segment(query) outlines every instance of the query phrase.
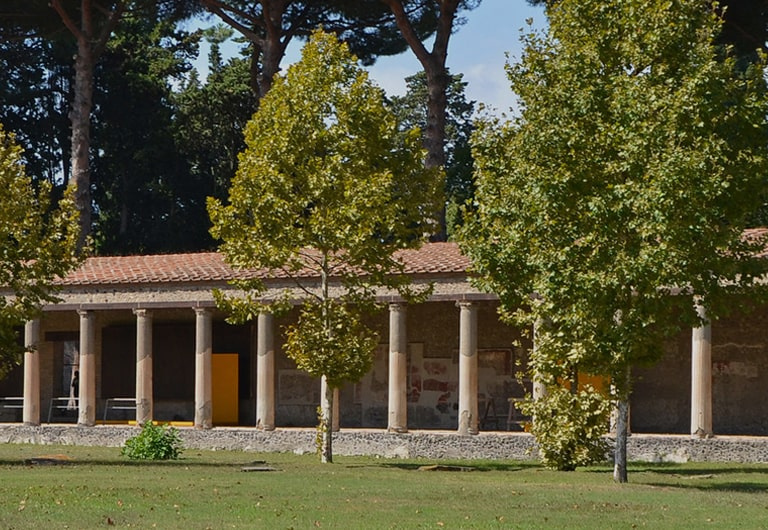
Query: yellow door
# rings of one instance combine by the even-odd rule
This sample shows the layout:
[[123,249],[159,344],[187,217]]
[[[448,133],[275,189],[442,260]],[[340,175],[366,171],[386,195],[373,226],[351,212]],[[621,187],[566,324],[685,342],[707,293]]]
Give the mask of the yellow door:
[[223,354],[217,353],[212,355],[212,419],[214,425],[237,425],[239,416],[238,389],[238,354]]

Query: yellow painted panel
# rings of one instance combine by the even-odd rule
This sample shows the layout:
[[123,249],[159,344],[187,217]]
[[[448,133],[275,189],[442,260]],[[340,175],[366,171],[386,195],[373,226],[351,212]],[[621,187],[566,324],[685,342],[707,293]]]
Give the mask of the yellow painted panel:
[[212,355],[212,419],[214,425],[237,425],[239,416],[238,387],[238,354],[221,354],[217,353]]
[[585,385],[590,385],[597,391],[604,394],[607,394],[609,387],[609,377],[602,375],[595,375],[580,372],[578,375],[578,385],[580,390],[584,388]]

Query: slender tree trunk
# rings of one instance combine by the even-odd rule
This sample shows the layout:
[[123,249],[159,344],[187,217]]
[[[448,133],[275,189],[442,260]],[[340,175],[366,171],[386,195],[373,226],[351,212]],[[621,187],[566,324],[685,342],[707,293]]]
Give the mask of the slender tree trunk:
[[273,0],[271,1],[262,1],[265,33],[265,37],[262,42],[262,60],[259,84],[259,99],[263,98],[271,89],[274,77],[280,71],[280,64],[291,36],[284,34],[283,23],[283,18],[286,8],[286,0]]
[[[327,376],[323,375],[321,379],[321,395],[320,418],[320,441],[321,463],[332,463],[333,459],[332,444],[333,412],[334,388],[328,384]],[[330,300],[329,289],[328,256],[327,252],[323,252],[321,267],[321,293],[323,308],[323,320],[327,337],[330,339],[332,335],[330,307],[329,309]]]
[[627,466],[627,449],[629,410],[630,378],[630,368],[627,366],[625,370],[619,375],[615,377],[614,382],[615,390],[618,397],[616,409],[615,424],[616,435],[614,459],[614,480],[620,483],[624,483],[628,482]]
[[[107,42],[118,23],[126,6],[124,0],[118,0],[111,11],[105,11],[102,7],[94,6],[92,0],[80,0],[80,20],[78,24],[69,14],[60,0],[51,0],[51,6],[60,16],[64,24],[77,41],[78,49],[75,64],[74,98],[69,115],[72,128],[71,135],[71,177],[75,190],[75,201],[79,214],[80,233],[78,241],[78,251],[83,249],[91,231],[92,206],[90,184],[90,121],[93,104],[94,76],[94,68],[96,60],[105,49]],[[97,24],[93,17],[103,17],[103,24]]]
[[[444,168],[446,162],[445,149],[447,97],[446,93],[450,78],[444,65],[432,64],[428,69],[425,65],[428,92],[426,129],[424,133],[424,144],[427,151],[427,157],[425,163],[426,168]],[[444,200],[442,206],[437,213],[438,231],[430,237],[432,241],[443,241],[447,240],[446,225],[446,214]]]
[[74,101],[69,114],[72,128],[71,141],[71,178],[75,188],[75,199],[76,207],[79,213],[80,235],[78,241],[78,249],[83,250],[91,231],[91,202],[90,179],[90,120],[93,103],[93,86],[94,60],[91,45],[84,37],[78,40],[78,52],[75,63]]
[[321,463],[332,463],[333,459],[332,440],[333,410],[333,406],[334,388],[327,383],[326,375],[321,378],[321,413],[320,424],[321,434]]
[[616,436],[614,460],[614,471],[613,475],[615,482],[624,483],[628,482],[627,467],[627,431],[629,403],[627,398],[624,397],[617,402],[616,429]]
[[[261,11],[257,12],[240,9],[220,0],[202,0],[203,5],[227,24],[242,34],[252,45],[250,72],[251,89],[260,101],[270,90],[275,76],[279,71],[281,61],[285,54],[286,49],[293,36],[293,29],[283,27],[283,18],[290,0],[258,0],[254,3],[261,5]],[[248,26],[241,23],[242,19],[247,20]],[[259,17],[254,13],[260,13]]]

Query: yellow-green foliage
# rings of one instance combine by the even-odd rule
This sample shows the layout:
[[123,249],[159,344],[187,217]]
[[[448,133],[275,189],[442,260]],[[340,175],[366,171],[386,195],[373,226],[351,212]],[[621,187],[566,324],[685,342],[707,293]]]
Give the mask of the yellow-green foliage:
[[626,400],[632,384],[626,374],[633,365],[659,360],[664,339],[703,322],[694,309],[695,295],[713,319],[727,312],[735,302],[766,293],[754,280],[768,272],[768,260],[755,258],[767,241],[741,237],[749,217],[764,200],[768,160],[768,102],[762,64],[742,73],[728,52],[714,44],[722,23],[708,0],[559,0],[549,9],[549,33],[529,32],[523,36],[525,49],[520,61],[507,67],[512,89],[520,98],[520,115],[510,122],[484,120],[473,140],[476,165],[476,204],[463,233],[465,251],[470,255],[480,285],[500,295],[504,316],[522,326],[538,325],[537,346],[529,364],[534,373],[550,382],[572,367],[612,377],[617,399]]
[[[372,83],[345,46],[332,35],[317,30],[303,50],[302,57],[283,77],[278,77],[245,131],[247,149],[240,155],[240,166],[230,189],[229,204],[209,200],[213,236],[223,239],[220,249],[234,266],[267,269],[296,277],[311,274],[320,279],[320,288],[309,291],[295,284],[291,296],[306,296],[298,323],[288,330],[287,352],[301,368],[316,376],[325,375],[332,386],[359,379],[369,368],[377,338],[360,323],[360,312],[371,306],[375,286],[388,286],[409,297],[408,282],[393,254],[398,249],[417,247],[432,229],[443,177],[438,171],[425,169],[420,132],[416,129],[403,133],[394,114],[385,106],[383,91]],[[249,319],[261,308],[258,298],[264,287],[260,280],[241,284],[247,295],[233,299],[218,295],[218,301],[238,320]],[[329,294],[331,281],[337,294]]]
[[611,405],[607,399],[589,385],[575,393],[561,386],[554,386],[548,389],[548,393],[535,401],[531,400],[521,404],[521,411],[535,419],[531,425],[531,429],[536,438],[543,464],[547,467],[559,470],[573,470],[578,466],[585,466],[605,461],[609,446],[603,435],[607,432]]
[[0,218],[0,289],[12,296],[0,298],[0,378],[13,366],[20,362],[20,352],[14,328],[36,315],[42,304],[56,300],[52,283],[54,279],[65,275],[80,262],[76,254],[76,245],[78,232],[77,215],[72,198],[73,193],[70,189],[61,200],[57,209],[53,209],[50,198],[52,188],[48,182],[40,182],[37,191],[25,173],[21,149],[15,142],[14,135],[5,131],[0,123]]

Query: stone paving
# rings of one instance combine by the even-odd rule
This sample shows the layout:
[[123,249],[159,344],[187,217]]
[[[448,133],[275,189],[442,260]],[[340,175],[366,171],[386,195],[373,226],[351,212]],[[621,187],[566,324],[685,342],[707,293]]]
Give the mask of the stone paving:
[[[388,433],[381,430],[346,429],[334,434],[334,453],[338,455],[371,455],[386,458],[463,459],[536,459],[536,446],[532,436],[525,433],[485,432],[475,435],[462,436],[450,431],[413,431],[401,434]],[[721,436],[705,439],[697,439],[682,435],[632,434],[628,443],[628,456],[630,461],[658,462],[723,462],[768,463],[768,437]],[[281,452],[314,453],[315,430],[287,428],[268,432],[242,427],[219,427],[208,430],[180,427],[179,433],[187,449],[238,450],[257,452]],[[125,440],[138,432],[135,426],[111,425],[84,427],[61,424],[49,424],[38,426],[26,426],[19,424],[1,424],[0,429],[0,443],[22,443],[120,447]]]

